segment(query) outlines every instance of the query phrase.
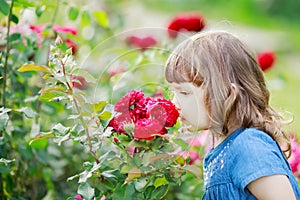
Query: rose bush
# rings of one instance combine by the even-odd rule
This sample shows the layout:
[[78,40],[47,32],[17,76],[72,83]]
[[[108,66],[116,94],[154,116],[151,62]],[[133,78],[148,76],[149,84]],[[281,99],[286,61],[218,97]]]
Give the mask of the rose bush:
[[[31,64],[25,64],[19,70],[20,72],[39,71],[44,73],[45,83],[39,95],[42,100],[48,102],[59,100],[74,112],[68,119],[74,122],[67,126],[60,123],[54,125],[49,133],[39,134],[31,142],[38,142],[45,138],[52,138],[60,144],[69,140],[78,141],[88,150],[94,161],[89,160],[83,163],[84,171],[68,178],[68,182],[78,178],[79,186],[77,192],[84,199],[90,199],[96,197],[111,199],[123,198],[128,199],[134,198],[141,199],[160,199],[169,194],[170,187],[191,174],[200,175],[199,165],[187,165],[177,150],[186,151],[189,147],[188,143],[178,136],[178,125],[177,121],[179,114],[174,104],[170,101],[160,96],[156,97],[149,97],[139,90],[131,90],[113,105],[105,101],[92,102],[89,98],[84,98],[87,94],[80,86],[88,83],[91,87],[96,83],[87,72],[76,67],[71,49],[63,53],[61,41],[57,38],[55,46],[51,46],[48,66],[38,66]],[[85,82],[81,81],[79,74],[85,74]]]

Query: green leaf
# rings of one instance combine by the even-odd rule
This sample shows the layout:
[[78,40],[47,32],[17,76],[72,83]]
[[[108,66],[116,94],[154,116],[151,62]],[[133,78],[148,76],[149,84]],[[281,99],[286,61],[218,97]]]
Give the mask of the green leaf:
[[15,111],[24,113],[27,118],[34,118],[38,116],[39,115],[30,108],[28,107],[24,107],[16,110]]
[[101,172],[101,175],[107,178],[117,178],[113,173],[117,171],[115,170],[109,170]]
[[64,136],[59,138],[59,139],[54,142],[57,142],[58,144],[58,146],[60,146],[62,142],[69,140],[70,138],[71,133],[69,133],[65,135]]
[[0,166],[0,174],[7,174],[11,172],[9,171],[11,171],[9,167],[5,166]]
[[109,120],[111,118],[112,114],[112,113],[108,111],[106,111],[102,112],[99,116],[99,119],[102,120]]
[[185,141],[181,139],[177,138],[172,140],[176,143],[176,144],[182,148],[182,150],[186,150],[190,148],[189,144]]
[[75,124],[72,128],[71,130],[71,134],[74,136],[79,136],[84,130],[84,129],[83,125],[79,124]]
[[81,25],[84,27],[90,25],[91,21],[91,19],[90,15],[88,11],[83,11],[81,17]]
[[168,185],[165,185],[161,186],[155,189],[151,192],[151,197],[150,199],[152,200],[163,199],[163,198],[166,194],[168,190]]
[[187,165],[183,167],[185,168],[184,169],[194,175],[195,177],[200,178],[202,173],[201,170],[202,169],[198,166],[194,165]]
[[64,96],[68,93],[67,91],[64,87],[60,86],[56,86],[58,87],[53,87],[48,89],[42,90],[41,91],[39,98],[40,99],[44,101],[48,101],[48,102],[56,100],[56,101],[65,99],[66,97]]
[[166,185],[170,183],[166,180],[165,176],[162,177],[156,178],[156,181],[155,179],[154,184],[155,188],[157,188],[163,185]]
[[4,14],[6,17],[9,13],[9,11],[10,7],[8,3],[7,4],[6,0],[0,0],[0,12]]
[[0,158],[0,164],[5,164],[3,165],[8,166],[10,163],[15,162],[15,159],[11,160],[3,159],[5,158]]
[[145,190],[145,193],[146,199],[150,199],[151,197],[152,192],[156,189],[155,188],[153,185],[148,186]]
[[93,13],[97,23],[101,26],[107,28],[109,24],[108,16],[107,16],[106,12],[102,11],[96,11]]
[[79,14],[79,9],[76,7],[72,7],[74,6],[70,7],[68,14],[68,16],[70,20],[75,21],[77,18]]
[[93,167],[94,166],[93,163],[89,162],[85,162],[84,161],[83,166],[85,169],[85,170],[90,171]]
[[25,64],[23,65],[16,71],[20,72],[35,71],[42,71],[47,73],[51,73],[49,69],[47,67],[40,65],[29,64]]
[[13,14],[12,16],[12,20],[11,18],[12,22],[14,22],[16,24],[18,24],[19,20],[17,16]]
[[112,197],[112,199],[118,199],[129,200],[134,199],[133,196],[135,192],[135,189],[134,184],[131,183],[127,184],[124,185],[120,183],[120,184],[117,185]]
[[40,6],[36,8],[35,13],[37,17],[40,17],[44,11],[45,11],[46,7],[45,5],[41,6]]
[[95,104],[89,104],[89,108],[95,113],[102,111],[103,109],[108,103],[107,101],[101,101]]
[[89,184],[86,182],[82,183],[81,183],[78,188],[77,193],[79,194],[85,199],[89,200],[93,198],[94,196],[94,188],[91,188]]
[[134,180],[135,189],[140,192],[141,192],[143,191],[145,186],[147,185],[148,181],[149,178],[145,177],[144,178],[140,178],[135,181]]
[[16,33],[11,34],[8,38],[8,41],[11,42],[21,39],[21,34],[16,32]]
[[181,156],[176,156],[176,160],[175,158],[176,163],[180,164],[182,167],[185,163],[185,159]]
[[49,133],[43,133],[43,135],[38,135],[33,139],[29,142],[29,146],[30,145],[36,141],[39,140],[46,138],[54,137],[55,136],[54,133],[50,132],[51,133],[47,132]]
[[32,140],[30,143],[30,146],[35,149],[42,150],[40,149],[45,149],[47,147],[48,141],[46,137],[36,140]]
[[53,128],[52,126],[52,130],[53,130],[55,135],[57,136],[61,136],[65,135],[70,131],[70,127],[66,127],[64,126],[60,123],[56,124]]
[[8,123],[9,118],[9,114],[8,116],[7,112],[2,111],[0,114],[0,131],[3,131],[6,127]]

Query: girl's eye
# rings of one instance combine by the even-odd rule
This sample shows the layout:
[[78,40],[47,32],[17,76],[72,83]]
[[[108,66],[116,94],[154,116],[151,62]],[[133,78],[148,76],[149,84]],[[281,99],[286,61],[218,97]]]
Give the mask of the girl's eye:
[[189,93],[190,92],[181,91],[180,94],[184,95],[188,95]]

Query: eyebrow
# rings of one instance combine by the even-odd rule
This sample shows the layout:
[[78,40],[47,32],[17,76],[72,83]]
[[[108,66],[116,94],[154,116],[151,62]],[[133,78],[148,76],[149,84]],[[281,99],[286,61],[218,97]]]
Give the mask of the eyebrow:
[[183,88],[179,86],[175,86],[173,88],[177,89],[181,89]]

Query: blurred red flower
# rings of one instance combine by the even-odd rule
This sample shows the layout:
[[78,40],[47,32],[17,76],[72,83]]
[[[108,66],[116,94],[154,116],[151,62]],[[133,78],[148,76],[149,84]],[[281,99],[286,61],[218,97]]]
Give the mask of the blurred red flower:
[[154,37],[149,36],[145,37],[131,36],[130,36],[125,39],[125,40],[128,45],[140,48],[143,51],[147,49],[156,45],[157,43],[157,42]]
[[109,69],[108,71],[109,77],[112,77],[118,74],[120,74],[126,71],[124,67],[118,66],[119,67],[114,67]]
[[86,88],[88,85],[88,84],[84,77],[76,75],[71,75],[70,77],[72,85],[72,87],[82,90]]
[[77,51],[78,47],[76,43],[72,40],[68,38],[68,39],[65,40],[65,42],[68,48],[72,48],[72,55],[75,55]]
[[[68,34],[68,33],[73,35],[77,35],[77,31],[75,28],[67,26],[63,26],[53,25],[53,30],[57,32],[58,33]],[[46,25],[45,24],[39,25],[31,25],[33,24],[29,25],[29,28],[38,35],[41,40],[44,36],[42,36],[42,32],[46,27]],[[78,49],[78,47],[76,43],[72,40],[68,38],[67,37],[64,41],[66,44],[68,48],[72,48],[72,55],[75,55]],[[53,37],[53,36],[54,35],[50,36]]]
[[212,147],[212,138],[208,131],[203,131],[201,134],[196,136],[192,139],[187,141],[189,144],[190,148],[188,151],[180,152],[179,155],[183,157],[185,160],[186,161],[189,155],[189,163],[187,164],[191,165],[195,163],[197,161],[203,159],[203,155],[201,155],[200,156],[199,151],[197,151],[195,147],[204,147],[205,149],[205,153],[207,153]]
[[289,161],[291,167],[293,172],[294,173],[296,177],[300,178],[300,147],[295,138],[293,137],[291,140],[292,154],[288,161]]
[[109,126],[114,128],[113,129],[117,132],[121,134],[127,134],[124,128],[125,125],[130,123],[134,125],[134,132],[133,137],[136,139],[141,139],[150,140],[154,139],[154,136],[158,134],[166,134],[168,130],[164,127],[170,127],[174,126],[179,116],[179,113],[175,106],[171,101],[161,98],[157,99],[152,97],[144,97],[144,95],[141,91],[131,90],[115,104],[115,111],[119,113],[110,121]]
[[[68,34],[68,33],[73,35],[77,35],[77,30],[74,28],[69,26],[65,26],[53,25],[53,30],[59,33]],[[46,24],[36,25],[32,25],[32,23],[29,27],[31,30],[38,34],[42,34],[40,33],[46,28]]]
[[[191,165],[195,163],[197,161],[201,159],[201,158],[198,152],[197,151],[192,149],[193,150],[188,151],[180,152],[178,155],[183,157],[185,161],[185,164]],[[188,158],[189,158],[189,163],[186,163]]]
[[202,30],[205,26],[205,21],[201,15],[197,13],[191,12],[193,13],[182,13],[175,16],[171,21],[167,28],[168,28],[168,33],[171,38],[176,38],[178,33],[179,32],[185,30],[185,31],[198,32]]
[[46,26],[47,25],[41,24],[43,25],[31,25],[33,24],[29,25],[29,28],[34,32],[39,35],[40,35],[42,31],[43,31]]
[[73,197],[79,200],[83,200],[81,196],[81,195],[78,194]]
[[262,52],[257,55],[257,60],[260,67],[263,71],[265,71],[272,67],[272,66],[274,63],[276,58],[274,52],[268,51],[264,51],[266,52]]
[[64,26],[55,25],[53,26],[53,30],[55,30],[57,32],[66,34],[69,33],[73,35],[77,35],[77,30],[75,28],[68,26]]

